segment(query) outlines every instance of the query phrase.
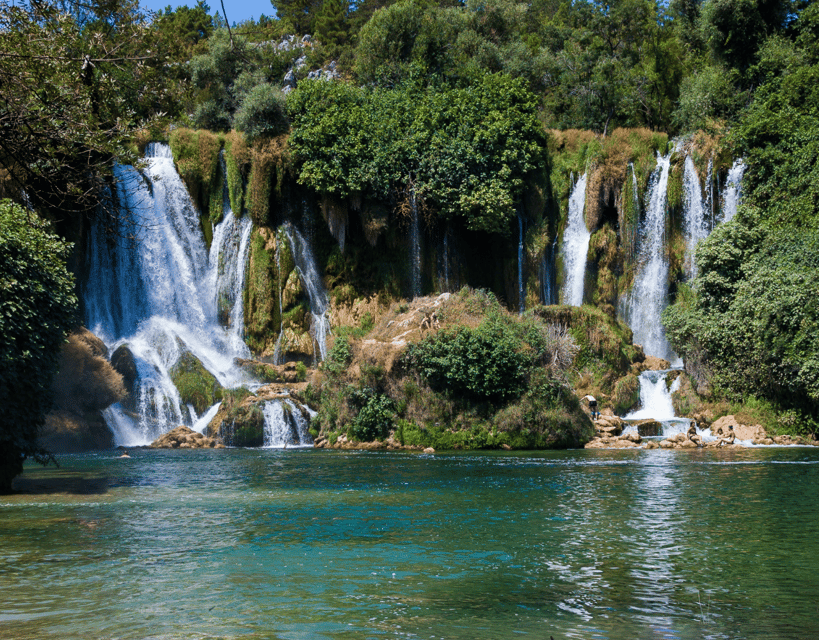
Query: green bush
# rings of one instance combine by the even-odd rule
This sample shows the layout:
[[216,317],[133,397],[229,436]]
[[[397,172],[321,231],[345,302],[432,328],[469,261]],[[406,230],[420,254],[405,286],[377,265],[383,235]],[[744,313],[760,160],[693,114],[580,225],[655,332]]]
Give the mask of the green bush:
[[466,396],[474,400],[502,401],[519,395],[524,388],[531,360],[522,350],[523,345],[511,328],[493,314],[473,330],[467,327],[446,328],[408,347],[404,359],[407,365],[417,370],[436,389],[458,396]]
[[242,102],[235,115],[234,122],[236,129],[244,133],[249,142],[261,136],[276,136],[286,132],[289,126],[286,110],[285,96],[279,88],[269,83],[264,82],[252,88]]
[[387,436],[393,424],[395,413],[395,406],[392,400],[387,396],[373,392],[371,388],[352,392],[349,403],[361,406],[357,415],[350,425],[348,432],[353,439],[359,441],[368,441],[381,440]]

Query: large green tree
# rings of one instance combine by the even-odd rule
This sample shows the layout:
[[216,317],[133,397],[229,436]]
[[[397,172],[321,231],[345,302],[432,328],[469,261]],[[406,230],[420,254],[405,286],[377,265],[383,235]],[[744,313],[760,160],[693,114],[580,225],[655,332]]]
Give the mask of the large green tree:
[[10,492],[12,479],[22,471],[22,462],[29,457],[45,464],[51,456],[38,445],[37,436],[51,403],[50,386],[57,362],[59,351],[67,333],[76,323],[77,300],[74,294],[74,281],[64,265],[71,246],[50,232],[47,224],[33,212],[4,199],[0,204],[0,405],[3,409],[0,419],[0,493]]

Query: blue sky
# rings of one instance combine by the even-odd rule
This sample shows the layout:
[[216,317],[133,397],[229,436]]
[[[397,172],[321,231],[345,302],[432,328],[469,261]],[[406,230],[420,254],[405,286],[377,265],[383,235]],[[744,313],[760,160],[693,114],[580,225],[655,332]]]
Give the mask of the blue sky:
[[[272,17],[275,13],[269,0],[224,0],[224,6],[231,24],[238,23],[251,18],[258,19],[262,14]],[[155,11],[165,8],[169,5],[174,8],[185,5],[191,7],[196,6],[196,0],[189,0],[181,3],[175,0],[140,0],[140,6],[144,9]],[[221,0],[207,0],[211,15],[217,11],[221,12]]]

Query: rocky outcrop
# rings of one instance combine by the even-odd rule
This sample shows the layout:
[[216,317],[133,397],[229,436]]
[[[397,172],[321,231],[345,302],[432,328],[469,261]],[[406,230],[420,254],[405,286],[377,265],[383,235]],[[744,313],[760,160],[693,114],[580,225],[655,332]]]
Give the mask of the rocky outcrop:
[[107,349],[101,340],[85,328],[80,328],[69,336],[60,353],[57,372],[52,384],[54,399],[53,409],[47,416],[38,441],[43,447],[55,453],[66,453],[113,448],[113,435],[103,419],[101,411],[124,397],[126,393],[122,375],[113,368],[106,358]]
[[307,381],[309,377],[316,371],[308,370],[304,363],[291,361],[280,365],[273,364],[257,360],[236,358],[234,361],[236,365],[245,370],[253,376],[263,381],[270,383],[302,383]]
[[215,438],[210,438],[183,425],[180,426],[154,440],[149,447],[154,448],[192,449],[196,448],[225,448],[225,445]]

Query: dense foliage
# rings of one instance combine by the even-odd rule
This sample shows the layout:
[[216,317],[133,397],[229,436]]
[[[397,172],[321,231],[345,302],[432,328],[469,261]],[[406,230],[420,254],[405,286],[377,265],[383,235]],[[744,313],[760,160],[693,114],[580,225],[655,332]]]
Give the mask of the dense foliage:
[[33,213],[4,199],[0,205],[0,399],[3,409],[0,419],[0,494],[10,491],[12,478],[21,472],[23,460],[31,456],[43,464],[51,457],[37,445],[37,436],[51,403],[49,389],[56,366],[59,349],[76,320],[77,301],[73,290],[74,280],[64,266],[70,246],[51,233],[48,226]]
[[299,181],[319,191],[344,198],[357,194],[388,202],[397,192],[405,190],[406,206],[420,206],[409,201],[416,198],[445,218],[462,216],[468,228],[496,232],[505,232],[519,205],[528,181],[535,181],[545,165],[545,136],[537,115],[537,101],[521,81],[499,74],[483,76],[466,89],[435,89],[409,84],[393,90],[357,88],[342,83],[304,82],[287,100],[294,128],[289,141],[299,170]]

